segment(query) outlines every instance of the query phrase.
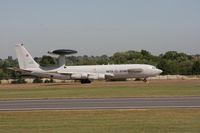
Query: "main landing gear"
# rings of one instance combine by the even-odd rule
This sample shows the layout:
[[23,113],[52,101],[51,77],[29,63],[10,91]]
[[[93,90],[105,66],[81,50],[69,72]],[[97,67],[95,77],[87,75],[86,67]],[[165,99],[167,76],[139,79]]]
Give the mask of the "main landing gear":
[[146,79],[145,77],[143,81],[146,83],[148,83],[147,77]]
[[81,84],[90,84],[92,82],[88,79],[84,79],[80,80]]

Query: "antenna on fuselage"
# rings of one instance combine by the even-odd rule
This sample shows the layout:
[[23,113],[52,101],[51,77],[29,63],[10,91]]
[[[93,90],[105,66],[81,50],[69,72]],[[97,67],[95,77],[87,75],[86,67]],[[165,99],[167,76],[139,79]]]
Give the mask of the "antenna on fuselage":
[[58,65],[61,66],[65,65],[66,64],[65,57],[67,55],[76,54],[77,52],[78,51],[67,49],[56,49],[58,50],[54,50],[48,51],[48,54],[54,55],[58,56]]

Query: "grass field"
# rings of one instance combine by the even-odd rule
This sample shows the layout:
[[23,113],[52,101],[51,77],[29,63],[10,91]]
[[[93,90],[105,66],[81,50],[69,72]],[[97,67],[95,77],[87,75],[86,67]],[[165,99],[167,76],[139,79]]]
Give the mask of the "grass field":
[[0,100],[11,99],[32,99],[55,98],[99,98],[122,97],[153,97],[176,96],[200,96],[200,80],[160,80],[156,81],[151,81],[147,84],[143,82],[136,82],[132,81],[124,82],[95,82],[91,84],[87,85],[82,85],[78,83],[51,84],[34,84],[12,85],[0,85]]
[[200,133],[200,109],[168,109],[164,110],[115,110],[81,111],[44,111],[22,112],[0,112],[0,132],[3,133],[52,133],[113,133],[174,133],[172,132],[181,133]]

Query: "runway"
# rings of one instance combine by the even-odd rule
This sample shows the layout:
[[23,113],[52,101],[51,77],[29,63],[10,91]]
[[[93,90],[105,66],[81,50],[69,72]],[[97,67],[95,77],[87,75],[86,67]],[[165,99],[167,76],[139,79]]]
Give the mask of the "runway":
[[91,99],[49,99],[29,100],[14,100],[0,101],[0,111],[20,111],[39,110],[90,110],[95,109],[93,110],[100,109],[142,109],[163,108],[200,108],[200,97],[167,97],[163,98],[111,98]]

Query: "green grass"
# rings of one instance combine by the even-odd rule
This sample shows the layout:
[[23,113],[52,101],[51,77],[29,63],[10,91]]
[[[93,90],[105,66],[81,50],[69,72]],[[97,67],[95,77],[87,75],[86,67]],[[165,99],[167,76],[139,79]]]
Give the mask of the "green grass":
[[112,110],[80,111],[42,111],[24,112],[26,111],[18,112],[0,112],[0,132],[3,133],[52,133],[89,133],[174,133],[172,132],[181,133],[195,133],[200,132],[200,109],[168,109],[164,110]]
[[[200,109],[146,109],[141,110],[96,110],[74,111],[42,111],[0,112],[0,133],[52,133],[67,133],[65,132],[74,133],[164,133],[189,133],[187,132],[194,133],[200,132]],[[81,98],[126,97],[154,97],[177,96],[200,96],[200,81],[198,80],[192,81],[187,80],[183,81],[153,81],[148,84],[140,82],[114,82],[116,83],[100,82],[94,83],[90,85],[70,84],[52,84],[22,85],[0,85],[0,100],[9,99],[55,98]]]
[[176,96],[200,96],[200,81],[196,80],[198,81],[181,81],[175,82],[171,81],[163,82],[165,81],[159,82],[154,82],[147,84],[141,82],[137,83],[133,82],[125,82],[119,83],[121,82],[113,83],[109,83],[101,82],[96,84],[94,83],[91,85],[79,85],[75,84],[67,85],[46,85],[36,86],[34,89],[33,86],[29,85],[23,87],[16,85],[12,86],[8,88],[5,88],[1,86],[0,93],[0,100],[9,99],[27,99],[50,98],[99,98],[122,97],[153,97]]

